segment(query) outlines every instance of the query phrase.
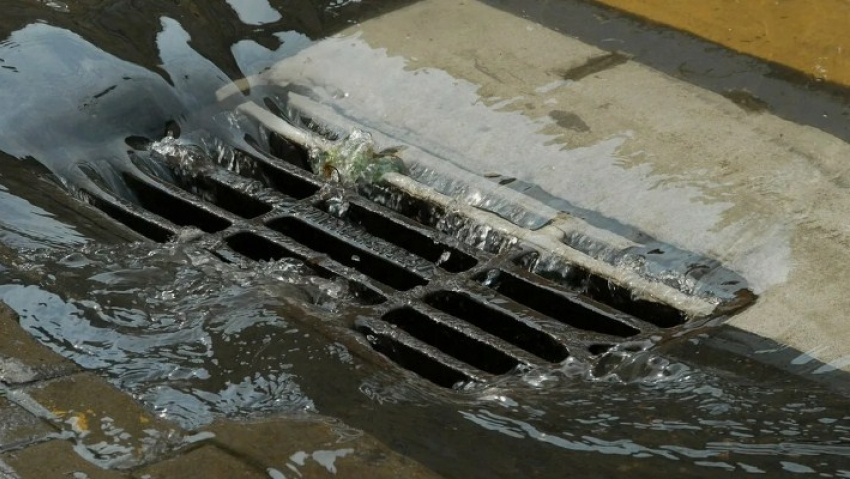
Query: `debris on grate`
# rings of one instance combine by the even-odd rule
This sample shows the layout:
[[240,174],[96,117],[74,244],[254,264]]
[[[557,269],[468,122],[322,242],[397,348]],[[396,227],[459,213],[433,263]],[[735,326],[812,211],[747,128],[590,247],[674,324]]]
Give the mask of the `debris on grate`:
[[320,276],[346,282],[355,298],[338,316],[355,336],[363,339],[386,358],[440,386],[453,388],[468,382],[485,382],[520,371],[560,363],[568,359],[589,360],[624,342],[661,336],[684,325],[732,313],[749,305],[755,297],[741,285],[735,301],[703,297],[623,271],[565,244],[562,233],[554,234],[552,224],[525,230],[495,214],[458,202],[405,175],[390,171],[377,183],[341,185],[309,170],[309,151],[279,132],[281,119],[254,104],[254,115],[268,129],[266,145],[248,137],[254,152],[231,150],[225,159],[204,158],[189,169],[177,155],[205,155],[202,151],[168,136],[168,148],[131,151],[138,169],[123,175],[127,191],[111,191],[89,173],[97,187],[84,190],[82,196],[117,221],[154,241],[200,241],[222,261],[270,261],[286,258],[298,258]]

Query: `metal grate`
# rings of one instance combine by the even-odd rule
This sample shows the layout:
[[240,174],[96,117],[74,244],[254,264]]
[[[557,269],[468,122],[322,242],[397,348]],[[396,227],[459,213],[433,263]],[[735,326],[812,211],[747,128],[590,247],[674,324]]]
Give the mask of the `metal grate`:
[[[225,262],[241,256],[253,262],[297,257],[322,277],[346,280],[356,298],[349,314],[340,315],[353,333],[361,336],[388,359],[440,386],[453,387],[468,381],[489,381],[522,368],[551,365],[572,357],[581,360],[598,355],[617,343],[660,334],[692,319],[669,305],[634,298],[631,292],[573,264],[564,275],[533,272],[539,252],[517,245],[487,251],[473,247],[434,227],[449,214],[442,208],[387,185],[366,193],[329,185],[303,168],[303,151],[273,135],[271,150],[284,157],[254,156],[239,151],[230,169],[213,166],[188,173],[175,169],[159,175],[140,170],[123,176],[132,195],[125,198],[101,191],[84,191],[89,201],[117,221],[155,241],[194,241],[204,237],[213,252]],[[368,198],[383,198],[392,209]]]

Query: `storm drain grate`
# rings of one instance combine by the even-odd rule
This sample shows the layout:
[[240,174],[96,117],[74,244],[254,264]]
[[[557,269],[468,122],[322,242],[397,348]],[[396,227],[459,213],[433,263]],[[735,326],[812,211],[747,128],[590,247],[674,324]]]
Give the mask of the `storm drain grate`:
[[534,269],[540,252],[503,240],[490,250],[475,248],[436,227],[448,213],[442,208],[391,186],[371,192],[370,197],[392,198],[392,209],[370,199],[364,193],[329,185],[302,166],[304,152],[273,135],[268,157],[238,152],[231,170],[211,165],[188,174],[178,169],[155,173],[142,167],[135,173],[123,175],[130,194],[121,195],[96,191],[83,192],[91,203],[122,224],[157,242],[204,240],[221,260],[268,261],[293,257],[303,261],[319,276],[345,281],[356,298],[340,315],[350,328],[391,361],[441,386],[450,387],[469,381],[484,382],[526,368],[556,364],[568,358],[588,359],[621,342],[658,335],[689,320],[686,314],[668,305],[634,298],[631,292],[573,264],[557,275]]

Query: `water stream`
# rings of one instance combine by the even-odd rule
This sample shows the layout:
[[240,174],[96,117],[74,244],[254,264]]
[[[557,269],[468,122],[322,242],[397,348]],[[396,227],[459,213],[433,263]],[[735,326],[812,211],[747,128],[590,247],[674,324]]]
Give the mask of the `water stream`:
[[237,0],[206,2],[115,2],[104,10],[101,2],[39,2],[31,0],[0,0],[0,235],[0,298],[20,314],[21,325],[42,343],[125,390],[153,412],[193,431],[221,417],[254,418],[275,414],[320,414],[336,417],[449,477],[672,477],[789,476],[850,477],[850,401],[829,386],[779,371],[747,358],[791,355],[801,373],[823,377],[834,373],[785,348],[763,349],[740,341],[724,326],[682,333],[660,346],[638,343],[615,347],[590,364],[571,360],[544,370],[523,371],[493,384],[478,384],[459,390],[444,390],[375,358],[352,337],[338,310],[357,299],[346,283],[323,277],[298,260],[223,263],[201,243],[126,242],[130,234],[97,215],[82,218],[63,206],[76,188],[89,186],[91,171],[113,190],[122,192],[121,172],[138,168],[141,149],[168,156],[168,143],[150,144],[178,124],[184,141],[217,152],[254,148],[247,138],[264,138],[259,125],[216,101],[215,92],[233,80],[258,73],[350,23],[372,16],[401,2],[346,1],[256,2]]

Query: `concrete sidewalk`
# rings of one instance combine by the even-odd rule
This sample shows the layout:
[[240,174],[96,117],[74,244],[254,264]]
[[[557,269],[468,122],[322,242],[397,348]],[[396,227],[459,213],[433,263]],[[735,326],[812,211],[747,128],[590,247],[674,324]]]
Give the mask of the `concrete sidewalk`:
[[732,320],[731,324],[807,353],[800,361],[818,359],[831,368],[850,369],[845,312],[850,309],[850,298],[845,293],[850,284],[845,265],[849,264],[850,164],[850,145],[821,131],[785,121],[764,111],[669,77],[612,52],[604,51],[480,3],[427,0],[364,23],[338,36],[310,46],[253,81],[306,86],[326,109],[384,137],[427,151],[477,175],[496,174],[529,182],[577,207],[637,229],[674,246],[720,260],[727,267],[743,276],[760,298],[757,304]]

